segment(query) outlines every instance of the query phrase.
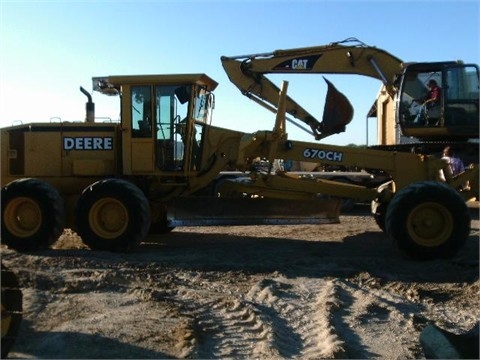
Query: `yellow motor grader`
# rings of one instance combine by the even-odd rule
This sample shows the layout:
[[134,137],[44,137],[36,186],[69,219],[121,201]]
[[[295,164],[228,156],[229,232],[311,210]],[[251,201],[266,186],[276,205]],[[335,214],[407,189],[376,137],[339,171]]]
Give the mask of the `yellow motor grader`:
[[[273,129],[248,133],[212,126],[211,120],[216,82],[205,74],[170,74],[166,75],[111,76],[93,77],[93,90],[109,96],[120,96],[121,122],[99,122],[95,120],[94,105],[91,94],[85,88],[80,89],[87,97],[85,122],[74,122],[22,124],[1,129],[2,243],[23,252],[44,248],[56,241],[66,227],[74,229],[91,249],[127,251],[134,248],[149,234],[168,232],[177,226],[196,225],[334,223],[338,221],[342,197],[374,202],[375,220],[402,251],[415,258],[452,257],[468,238],[470,227],[470,216],[465,200],[478,195],[478,166],[474,163],[462,174],[453,177],[444,161],[429,155],[345,147],[290,140],[286,132],[287,114],[301,114],[300,108],[291,110],[291,99],[287,96],[288,82],[277,89]],[[373,187],[302,176],[255,165],[259,157],[271,165],[276,158],[325,163],[336,166],[355,166],[389,174],[387,181]],[[345,128],[353,116],[351,104],[330,84],[322,123],[310,117],[299,117],[309,125],[318,140]],[[332,47],[342,49],[337,58],[352,66],[359,63],[363,53],[372,49],[338,44]],[[309,61],[315,59],[301,53],[292,58],[278,60],[282,67],[292,66],[301,71],[309,68]],[[244,63],[223,56],[224,67],[228,58],[234,68]],[[369,62],[376,72],[375,54],[380,50],[374,49]],[[316,48],[323,58],[332,45]],[[227,170],[235,170],[235,176],[229,176]]]

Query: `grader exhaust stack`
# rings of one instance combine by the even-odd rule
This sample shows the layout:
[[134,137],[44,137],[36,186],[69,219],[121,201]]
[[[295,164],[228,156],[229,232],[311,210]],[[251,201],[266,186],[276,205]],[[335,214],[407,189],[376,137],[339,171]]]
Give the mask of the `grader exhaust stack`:
[[88,100],[86,104],[86,122],[89,123],[94,123],[95,117],[95,104],[93,103],[91,94],[86,90],[84,88],[80,86],[80,91],[86,96]]

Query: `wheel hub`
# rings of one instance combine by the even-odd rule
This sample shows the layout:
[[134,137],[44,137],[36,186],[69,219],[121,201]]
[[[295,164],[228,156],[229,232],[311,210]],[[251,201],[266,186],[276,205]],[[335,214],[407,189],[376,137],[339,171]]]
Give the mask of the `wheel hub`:
[[407,230],[414,241],[420,245],[427,247],[433,247],[438,246],[447,241],[453,230],[454,224],[452,216],[448,210],[440,204],[433,202],[427,202],[419,205],[414,208],[409,215],[407,221]]
[[29,237],[36,233],[42,224],[42,214],[39,206],[33,199],[26,197],[20,197],[14,199],[7,204],[4,213],[4,217],[5,225],[11,233],[18,237]]
[[113,198],[105,198],[96,202],[92,207],[89,216],[89,220],[93,231],[102,238],[111,239],[115,238],[123,234],[127,227],[128,223],[128,211],[122,202]]

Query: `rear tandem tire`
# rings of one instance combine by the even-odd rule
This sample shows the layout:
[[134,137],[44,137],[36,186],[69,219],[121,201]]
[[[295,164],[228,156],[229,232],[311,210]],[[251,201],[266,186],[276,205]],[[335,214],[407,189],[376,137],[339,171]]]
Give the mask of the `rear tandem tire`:
[[150,225],[151,214],[148,200],[140,189],[130,182],[120,179],[107,179],[98,181],[85,189],[78,201],[75,213],[76,217],[76,229],[85,244],[92,249],[115,251],[125,251],[134,249],[143,239],[147,235]]
[[19,251],[30,251],[44,249],[55,242],[60,236],[64,230],[65,212],[63,200],[57,190],[47,183],[38,179],[32,178],[26,178],[13,181],[2,188],[1,194],[2,202],[2,219],[1,230],[2,242],[9,247]]
[[458,194],[456,190],[440,182],[425,181],[412,184],[402,189],[394,196],[387,209],[385,221],[386,231],[388,235],[402,252],[413,258],[421,260],[428,260],[438,258],[449,258],[454,256],[467,240],[470,232],[470,215],[464,199]]

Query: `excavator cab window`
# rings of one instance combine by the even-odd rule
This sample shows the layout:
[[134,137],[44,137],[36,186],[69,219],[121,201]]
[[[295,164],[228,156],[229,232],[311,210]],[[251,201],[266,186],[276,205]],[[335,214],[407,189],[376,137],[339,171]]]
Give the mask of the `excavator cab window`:
[[[401,114],[401,121],[406,126],[422,126],[439,125],[441,121],[443,97],[442,80],[441,72],[436,71],[418,71],[413,72],[408,72],[404,77],[400,102]],[[434,95],[432,83],[437,89]],[[436,96],[435,100],[432,96]]]
[[477,66],[453,66],[448,68],[445,73],[445,79],[448,86],[445,91],[445,124],[448,126],[477,126],[478,132],[479,110],[479,75]]
[[[446,133],[451,134],[452,138],[471,138],[474,134],[478,134],[479,124],[479,75],[478,66],[465,64],[457,62],[450,62],[446,63],[420,63],[411,65],[405,69],[400,87],[400,92],[397,110],[399,120],[405,135],[423,138],[444,137]],[[436,97],[432,93],[437,93],[436,101],[431,99]],[[436,90],[432,90],[435,86],[439,86]]]

